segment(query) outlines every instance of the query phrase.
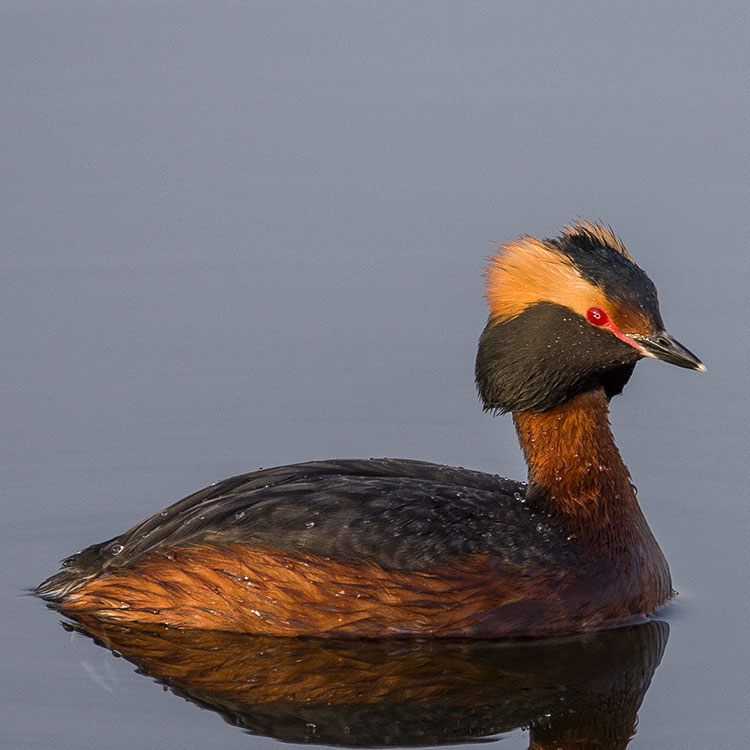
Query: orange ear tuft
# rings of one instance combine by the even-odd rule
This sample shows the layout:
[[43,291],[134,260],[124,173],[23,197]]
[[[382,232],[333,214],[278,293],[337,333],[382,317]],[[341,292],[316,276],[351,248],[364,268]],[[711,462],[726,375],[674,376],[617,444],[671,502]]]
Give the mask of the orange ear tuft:
[[553,245],[525,234],[517,240],[501,245],[501,251],[490,259],[485,271],[485,295],[490,311],[490,319],[494,321],[508,320],[519,315],[530,305],[541,302],[550,302],[566,306],[583,316],[592,305],[607,310],[607,300],[601,288],[584,279],[570,260]]

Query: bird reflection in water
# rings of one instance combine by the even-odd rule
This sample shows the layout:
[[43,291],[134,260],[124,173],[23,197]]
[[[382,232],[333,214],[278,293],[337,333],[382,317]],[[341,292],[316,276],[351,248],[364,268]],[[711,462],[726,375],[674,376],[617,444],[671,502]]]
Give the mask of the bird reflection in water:
[[424,746],[475,742],[520,728],[529,729],[531,750],[613,750],[626,747],[635,732],[637,713],[666,645],[669,629],[667,623],[654,621],[628,627],[553,639],[518,641],[481,641],[315,640],[115,625],[90,617],[64,623],[65,627],[85,635],[136,665],[139,673],[152,677],[192,703],[219,713],[226,721],[250,733],[290,742],[353,747]]

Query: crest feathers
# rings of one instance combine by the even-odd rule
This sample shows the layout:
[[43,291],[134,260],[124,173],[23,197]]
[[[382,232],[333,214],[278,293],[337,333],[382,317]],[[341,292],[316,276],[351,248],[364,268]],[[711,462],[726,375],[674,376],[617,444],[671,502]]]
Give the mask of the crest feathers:
[[603,246],[609,247],[622,255],[628,260],[633,261],[633,259],[620,239],[614,232],[610,226],[597,222],[589,222],[579,217],[570,225],[566,225],[561,234],[561,238],[571,238],[580,237]]

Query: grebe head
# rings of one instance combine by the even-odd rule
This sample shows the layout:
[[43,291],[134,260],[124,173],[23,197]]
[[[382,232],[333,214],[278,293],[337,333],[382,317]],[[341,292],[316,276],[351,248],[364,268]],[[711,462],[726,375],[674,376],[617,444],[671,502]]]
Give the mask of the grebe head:
[[654,284],[633,260],[618,237],[608,227],[580,220],[565,228],[558,238],[539,240],[527,235],[501,246],[499,253],[491,258],[485,272],[489,320],[481,337],[476,362],[476,382],[486,410],[543,412],[584,391],[603,386],[609,398],[621,392],[639,358],[653,357],[679,366],[702,371],[703,364],[664,330]]

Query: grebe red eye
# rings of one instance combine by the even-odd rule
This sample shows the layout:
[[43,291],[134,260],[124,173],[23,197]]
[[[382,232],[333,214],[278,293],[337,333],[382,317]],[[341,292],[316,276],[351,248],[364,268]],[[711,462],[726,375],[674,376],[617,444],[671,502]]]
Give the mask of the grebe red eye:
[[590,323],[597,326],[601,326],[606,324],[610,321],[608,316],[601,308],[593,307],[587,311],[587,318]]

